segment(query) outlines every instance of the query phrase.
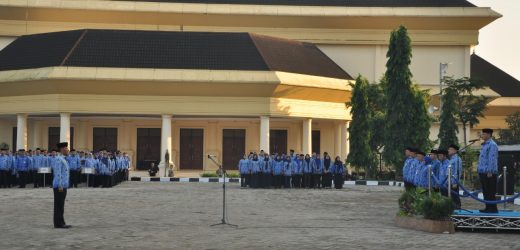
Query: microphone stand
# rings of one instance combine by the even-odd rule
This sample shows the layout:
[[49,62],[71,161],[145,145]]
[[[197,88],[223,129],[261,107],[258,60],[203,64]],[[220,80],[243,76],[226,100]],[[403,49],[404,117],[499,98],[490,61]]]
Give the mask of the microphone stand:
[[458,151],[462,152],[466,151],[464,150],[466,149],[474,144],[479,141],[481,140],[477,140],[470,142],[470,143]]
[[222,187],[223,193],[223,200],[222,207],[223,205],[222,214],[222,218],[220,223],[214,224],[210,226],[212,226],[225,225],[237,228],[238,226],[227,222],[226,219],[226,178],[227,172],[225,171],[220,163],[210,155],[208,155],[208,158],[215,164],[220,168],[217,171],[218,175],[223,177],[223,183]]

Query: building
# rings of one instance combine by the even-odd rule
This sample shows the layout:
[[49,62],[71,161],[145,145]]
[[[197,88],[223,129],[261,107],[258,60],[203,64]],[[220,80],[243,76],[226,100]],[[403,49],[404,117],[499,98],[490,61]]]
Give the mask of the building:
[[[518,109],[520,104],[518,93],[500,89],[506,84],[517,91],[516,79],[494,77],[498,71],[482,59],[471,55],[471,48],[478,43],[478,31],[501,16],[487,7],[477,7],[464,0],[215,0],[107,1],[103,0],[0,1],[0,73],[0,141],[22,148],[51,147],[56,141],[70,141],[77,150],[113,149],[117,148],[130,154],[137,169],[146,169],[150,162],[164,161],[164,152],[168,151],[177,170],[216,168],[207,160],[206,155],[216,155],[227,168],[234,168],[238,159],[244,152],[263,150],[282,153],[294,148],[298,152],[327,152],[345,158],[348,153],[348,123],[351,117],[345,106],[350,97],[351,76],[363,75],[375,82],[384,74],[389,32],[403,23],[409,29],[413,43],[413,61],[411,68],[415,81],[433,93],[432,104],[438,103],[439,63],[450,63],[446,74],[458,77],[473,75],[474,61],[490,71],[476,71],[493,82],[483,93],[494,98],[481,126],[504,128],[504,116]],[[432,129],[431,138],[436,137],[438,129],[436,124]]]

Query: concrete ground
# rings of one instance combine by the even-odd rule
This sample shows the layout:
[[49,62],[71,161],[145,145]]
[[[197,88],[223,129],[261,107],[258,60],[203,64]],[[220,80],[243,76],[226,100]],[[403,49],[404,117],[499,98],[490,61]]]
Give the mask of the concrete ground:
[[[73,225],[72,230],[52,229],[52,189],[0,189],[0,249],[199,249],[350,249],[355,248],[378,249],[425,248],[520,249],[520,238],[518,233],[480,233],[458,232],[454,235],[425,233],[395,227],[393,223],[400,189],[396,187],[382,186],[348,186],[342,190],[258,190],[240,189],[239,184],[228,184],[229,221],[239,227],[209,226],[221,220],[221,183],[159,183],[127,182],[111,189],[70,189],[67,197],[65,217],[67,223]],[[470,203],[464,198],[463,205],[468,208],[478,208],[478,204]]]

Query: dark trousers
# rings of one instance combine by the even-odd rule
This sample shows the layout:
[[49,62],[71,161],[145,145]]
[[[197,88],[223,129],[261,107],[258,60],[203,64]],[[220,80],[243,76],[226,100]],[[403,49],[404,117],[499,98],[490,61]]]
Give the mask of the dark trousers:
[[70,170],[70,177],[69,175],[70,182],[70,186],[72,187],[76,187],[76,189],[79,181],[79,173],[81,173],[77,170]]
[[36,188],[40,187],[44,184],[40,184],[41,177],[40,176],[37,171],[31,171],[33,183],[33,187]]
[[53,189],[54,193],[54,214],[53,219],[55,228],[56,227],[58,227],[66,225],[65,221],[64,220],[64,210],[65,200],[67,193],[67,189],[63,189],[60,193],[57,187]]
[[240,174],[241,183],[241,187],[246,187],[246,174]]
[[337,189],[342,189],[344,182],[344,178],[342,174],[335,174],[333,178],[334,178],[334,187]]
[[322,177],[322,187],[327,188],[331,188],[332,184],[332,175],[329,171],[329,173],[324,173]]
[[264,188],[270,188],[272,184],[272,180],[270,179],[272,179],[271,175],[272,177],[271,173],[263,173],[264,179]]
[[284,176],[284,188],[291,188],[291,176]]
[[313,174],[313,188],[321,188],[321,174]]
[[[494,201],[496,200],[497,184],[497,176],[498,175],[494,174],[490,177],[487,176],[487,174],[479,174],[480,182],[481,180],[482,191],[484,196],[484,200],[490,201]],[[491,211],[498,211],[497,206],[496,204],[490,205],[491,204],[486,204],[486,210]]]
[[9,185],[9,181],[8,176],[10,175],[9,171],[5,171],[4,170],[0,171],[0,188],[7,188]]
[[274,180],[274,184],[273,184],[275,188],[279,188],[281,187],[281,183],[282,177],[281,175],[275,175],[273,176]]
[[292,184],[293,188],[300,188],[301,186],[302,175],[301,174],[297,174],[292,176]]
[[27,182],[27,178],[28,172],[26,171],[20,171],[19,173],[18,171],[19,179],[19,187],[21,188],[25,188]]
[[249,174],[245,174],[245,185],[249,187],[251,187],[251,176],[253,175]]
[[312,174],[308,173],[304,173],[303,178],[304,179],[303,182],[303,186],[304,188],[308,188],[311,187],[311,182]]
[[405,181],[404,182],[404,186],[406,190],[410,190],[415,188],[415,187],[412,183]]

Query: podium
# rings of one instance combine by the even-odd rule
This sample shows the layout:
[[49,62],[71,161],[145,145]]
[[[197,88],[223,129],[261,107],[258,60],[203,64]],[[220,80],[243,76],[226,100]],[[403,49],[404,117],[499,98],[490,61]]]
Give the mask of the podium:
[[93,174],[95,174],[95,172],[96,172],[94,168],[90,168],[84,167],[82,168],[81,169],[81,173],[87,175],[87,187],[89,187],[89,176]]
[[46,185],[46,174],[48,174],[52,173],[52,171],[50,167],[42,167],[38,169],[38,173],[41,174],[43,174],[43,187],[47,186]]

